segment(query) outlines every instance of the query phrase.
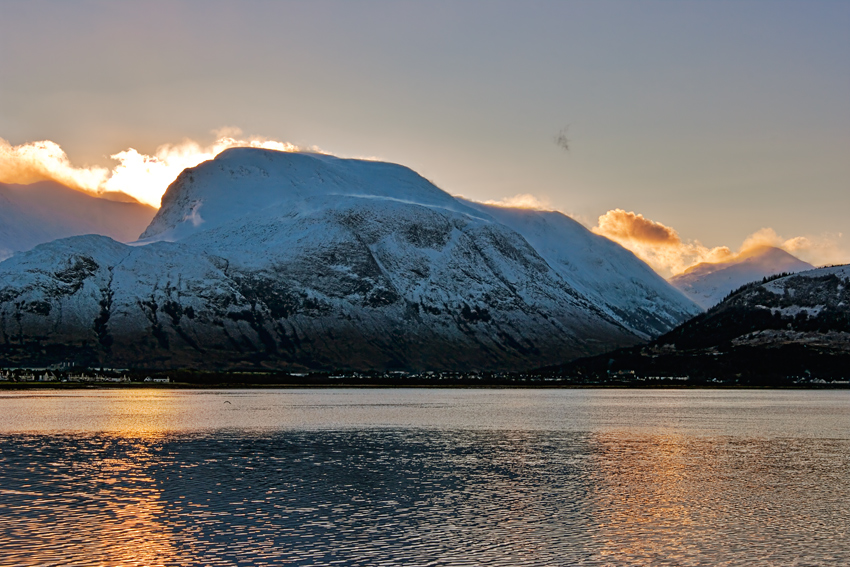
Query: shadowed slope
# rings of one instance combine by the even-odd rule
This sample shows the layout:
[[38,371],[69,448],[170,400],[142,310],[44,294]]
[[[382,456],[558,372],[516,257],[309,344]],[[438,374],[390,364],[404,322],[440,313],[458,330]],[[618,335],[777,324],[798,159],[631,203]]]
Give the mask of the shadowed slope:
[[28,250],[39,244],[66,237],[87,234],[101,234],[123,242],[135,241],[156,213],[156,209],[136,202],[123,202],[94,197],[52,181],[45,181],[27,185],[0,184],[0,261],[13,253]]

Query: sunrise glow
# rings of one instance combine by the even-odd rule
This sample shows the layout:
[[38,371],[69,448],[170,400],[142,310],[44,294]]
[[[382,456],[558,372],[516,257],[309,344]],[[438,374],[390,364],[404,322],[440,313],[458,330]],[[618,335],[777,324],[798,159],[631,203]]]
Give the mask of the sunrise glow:
[[[237,147],[249,147],[291,152],[302,150],[294,144],[261,138],[241,139],[223,135],[211,144],[206,145],[190,140],[175,144],[165,144],[159,147],[153,155],[144,155],[132,147],[111,155],[111,159],[120,162],[110,170],[102,167],[77,167],[71,164],[69,158],[59,145],[51,141],[41,141],[14,146],[0,138],[0,183],[30,183],[41,180],[52,180],[96,195],[106,192],[125,193],[141,202],[159,208],[162,194],[181,171],[211,159],[226,149]],[[311,147],[309,151],[320,152],[319,148]]]

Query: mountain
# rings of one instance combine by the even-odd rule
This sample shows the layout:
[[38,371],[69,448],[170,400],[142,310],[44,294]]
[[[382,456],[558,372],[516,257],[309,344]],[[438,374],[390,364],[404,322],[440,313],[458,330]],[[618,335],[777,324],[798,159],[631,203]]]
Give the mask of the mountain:
[[567,375],[600,377],[633,372],[638,376],[688,376],[696,378],[775,385],[814,378],[828,380],[850,378],[850,265],[817,269],[746,284],[717,305],[648,344],[577,361],[554,370]]
[[43,181],[27,185],[0,184],[0,261],[17,252],[28,250],[39,244],[70,236],[89,234],[102,234],[123,242],[135,241],[156,213],[156,209],[136,202],[122,202],[89,195],[52,181]]
[[578,222],[559,212],[495,206],[466,201],[467,205],[480,211],[520,234],[560,277],[594,304],[642,338],[649,339],[667,331],[681,321],[684,313],[696,314],[693,304],[663,282],[662,278],[631,252],[611,240],[590,232]]
[[669,279],[670,283],[706,310],[718,303],[731,292],[747,283],[778,274],[798,272],[813,269],[812,265],[797,258],[782,249],[770,246],[755,247],[736,256],[731,260],[719,263],[700,263]]
[[669,329],[700,310],[632,255],[558,214],[494,210],[452,197],[409,169],[399,165],[238,147],[181,174],[163,195],[162,206],[136,243],[125,245],[103,236],[81,236],[47,243],[0,263],[0,353],[8,364],[71,360],[89,365],[162,368],[391,369],[517,369],[569,359],[632,344]]

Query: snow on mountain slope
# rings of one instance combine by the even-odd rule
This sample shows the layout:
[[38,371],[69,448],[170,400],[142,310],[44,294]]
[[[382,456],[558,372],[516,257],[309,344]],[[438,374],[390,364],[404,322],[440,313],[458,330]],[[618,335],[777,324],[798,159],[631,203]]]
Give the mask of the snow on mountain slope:
[[87,195],[50,180],[29,185],[0,184],[0,261],[15,252],[28,250],[38,244],[65,237],[86,234],[100,234],[109,236],[117,240],[127,242],[135,240],[150,222],[157,210],[138,203],[112,201]]
[[292,214],[306,212],[315,207],[321,207],[337,198],[348,197],[386,201],[396,200],[401,202],[474,214],[473,210],[465,207],[452,197],[406,167],[388,163],[337,158],[320,154],[285,152],[247,148],[234,148],[222,152],[213,160],[182,172],[163,197],[161,208],[140,238],[144,240],[178,240],[273,206],[286,206]]
[[[56,241],[0,264],[0,352],[7,361],[60,360],[70,357],[90,363],[129,366],[232,368],[239,367],[390,369],[518,369],[554,363],[640,341],[651,327],[680,309],[687,316],[687,301],[674,297],[673,306],[666,305],[663,292],[651,297],[656,281],[624,287],[610,274],[601,278],[624,296],[598,306],[599,290],[593,297],[573,284],[592,289],[593,275],[565,279],[566,264],[553,269],[554,252],[538,253],[531,241],[481,208],[455,199],[410,170],[397,165],[252,149],[231,149],[212,160],[183,172],[163,196],[163,205],[138,243],[130,247],[94,236]],[[661,316],[641,327],[617,311],[637,288],[642,307],[628,312],[635,316],[654,301]],[[593,259],[593,249],[587,250],[576,269],[593,271],[608,264]],[[646,274],[626,262],[628,278],[638,280]]]
[[781,249],[769,246],[755,248],[739,255],[729,262],[717,263],[701,263],[670,279],[670,283],[687,295],[703,308],[707,309],[718,303],[731,292],[745,284],[772,275],[788,272],[798,272],[812,269],[814,266],[797,258]]
[[632,253],[614,242],[589,231],[579,223],[559,212],[501,207],[468,202],[470,206],[485,213],[522,235],[561,277],[571,286],[641,337],[649,338],[665,332],[682,321],[699,313],[700,309]]
[[[581,354],[635,342],[635,337],[555,282],[545,280],[546,265],[534,256],[523,241],[490,226],[451,236],[450,241],[421,240],[435,247],[417,256],[408,254],[410,245],[385,232],[371,247],[352,238],[349,226],[324,224],[324,247],[293,248],[284,263],[249,269],[185,243],[158,242],[147,246],[127,246],[96,236],[75,237],[43,245],[0,264],[0,326],[4,343],[0,349],[6,361],[59,360],[68,359],[115,366],[214,367],[250,366],[377,369],[385,368],[486,369],[523,368],[531,361],[571,359]],[[531,258],[515,263],[492,260],[505,250]],[[441,262],[428,262],[430,253],[443,258]]]

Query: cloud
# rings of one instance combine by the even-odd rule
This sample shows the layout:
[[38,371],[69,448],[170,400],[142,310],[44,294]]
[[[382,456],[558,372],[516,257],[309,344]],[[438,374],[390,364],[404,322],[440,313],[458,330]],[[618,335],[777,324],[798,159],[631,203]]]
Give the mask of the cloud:
[[78,168],[72,166],[68,157],[58,144],[51,141],[40,141],[14,146],[0,137],[0,182],[26,184],[44,180],[53,180],[78,189],[96,193],[109,177],[109,170],[100,167]]
[[774,246],[782,249],[814,265],[822,265],[840,263],[846,263],[850,255],[844,250],[842,245],[843,233],[827,233],[819,235],[800,236],[789,238],[781,237],[773,228],[762,228],[747,237],[741,247],[741,254],[761,246]]
[[710,248],[695,240],[683,241],[676,230],[661,223],[646,218],[641,214],[615,209],[607,212],[599,217],[597,225],[590,230],[615,241],[630,250],[647,263],[662,276],[669,277],[701,262],[719,262],[728,260],[734,256],[733,252],[726,246]]
[[736,253],[726,246],[708,248],[696,240],[683,240],[675,229],[647,218],[640,214],[619,209],[613,209],[599,217],[597,225],[590,230],[617,242],[637,255],[662,276],[667,277],[680,273],[692,266],[704,262],[715,263],[732,261],[758,247],[769,246],[780,248],[814,265],[820,265],[847,262],[850,255],[841,246],[842,233],[786,238],[779,236],[773,228],[762,228],[746,237]]
[[539,210],[552,210],[551,205],[548,200],[539,198],[531,194],[518,194],[511,197],[507,197],[500,200],[493,200],[483,201],[483,204],[491,205],[500,207],[517,208]]
[[742,252],[765,246],[781,247],[785,244],[786,240],[779,236],[773,228],[762,228],[746,237],[741,247]]
[[111,171],[101,167],[75,168],[59,145],[51,141],[41,141],[14,146],[0,137],[0,182],[11,183],[30,183],[41,180],[53,180],[83,191],[95,194],[114,191],[126,193],[144,203],[159,207],[161,198],[167,187],[183,169],[195,166],[214,157],[220,152],[233,147],[252,147],[286,151],[306,151],[321,152],[317,147],[301,148],[293,144],[259,137],[241,139],[241,130],[232,127],[216,130],[217,138],[215,142],[205,146],[193,140],[186,140],[179,144],[168,144],[160,146],[153,156],[142,154],[132,147],[112,155],[111,159],[120,162]]
[[681,244],[681,239],[675,230],[660,223],[647,219],[643,215],[632,212],[627,212],[621,209],[613,209],[599,217],[598,225],[594,231],[616,240],[632,240],[642,242],[651,242],[659,245],[672,246]]

